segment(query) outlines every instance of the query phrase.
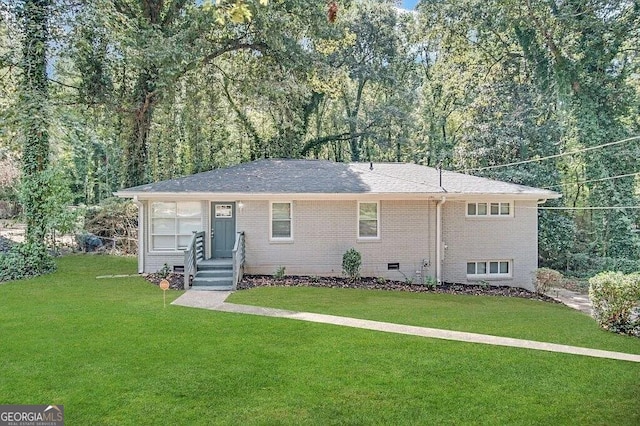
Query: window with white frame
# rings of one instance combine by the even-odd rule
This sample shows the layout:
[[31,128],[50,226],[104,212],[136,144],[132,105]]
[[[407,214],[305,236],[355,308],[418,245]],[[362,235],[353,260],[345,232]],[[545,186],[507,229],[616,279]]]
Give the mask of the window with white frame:
[[379,238],[379,202],[358,202],[358,238],[365,239],[375,239]]
[[507,260],[492,260],[486,261],[471,261],[466,264],[468,278],[504,278],[511,277],[511,270],[512,268],[511,261]]
[[271,205],[271,239],[291,240],[293,238],[292,233],[292,202],[273,202]]
[[467,205],[466,215],[474,217],[492,216],[493,217],[506,217],[513,216],[512,202],[469,202]]
[[150,227],[151,251],[176,251],[185,250],[191,240],[194,231],[197,232],[203,230],[202,219],[202,202],[152,202],[150,212]]

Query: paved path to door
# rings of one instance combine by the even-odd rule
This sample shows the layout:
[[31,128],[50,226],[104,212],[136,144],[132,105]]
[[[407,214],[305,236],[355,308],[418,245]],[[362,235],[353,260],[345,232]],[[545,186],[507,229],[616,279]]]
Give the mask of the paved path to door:
[[628,361],[640,363],[640,355],[594,349],[550,343],[503,337],[406,325],[314,313],[290,311],[278,309],[235,304],[224,302],[231,292],[188,290],[171,304],[182,306],[207,309],[225,312],[284,318],[296,320],[343,326],[408,335],[465,342],[522,348],[603,358]]

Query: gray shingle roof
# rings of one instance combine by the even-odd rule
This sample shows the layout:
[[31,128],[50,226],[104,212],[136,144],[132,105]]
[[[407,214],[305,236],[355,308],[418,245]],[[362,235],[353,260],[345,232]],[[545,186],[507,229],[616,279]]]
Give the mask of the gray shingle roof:
[[128,196],[159,193],[198,193],[301,194],[435,194],[479,194],[530,195],[534,198],[556,198],[560,195],[551,191],[448,171],[442,171],[442,189],[439,185],[439,174],[437,169],[415,164],[393,163],[374,163],[371,171],[369,163],[338,163],[321,160],[280,160],[270,159],[246,163],[222,169],[217,169],[188,176],[124,189],[115,194],[122,196]]

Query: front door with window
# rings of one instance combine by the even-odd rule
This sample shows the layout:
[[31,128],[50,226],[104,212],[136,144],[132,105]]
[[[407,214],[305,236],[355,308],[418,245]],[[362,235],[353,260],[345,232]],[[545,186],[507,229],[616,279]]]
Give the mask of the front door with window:
[[212,205],[212,239],[211,243],[213,258],[231,258],[233,249],[235,242],[235,203],[231,202],[214,202]]

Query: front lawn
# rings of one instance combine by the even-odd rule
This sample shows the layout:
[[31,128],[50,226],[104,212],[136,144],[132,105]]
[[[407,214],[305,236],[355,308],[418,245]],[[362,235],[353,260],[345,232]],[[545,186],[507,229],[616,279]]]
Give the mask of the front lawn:
[[[421,338],[282,319],[217,312],[173,306],[162,307],[162,291],[141,278],[95,279],[98,275],[135,273],[135,259],[100,256],[74,256],[60,259],[57,273],[36,279],[0,285],[0,404],[64,404],[67,424],[443,424],[640,424],[640,367],[636,363]],[[429,303],[422,298],[404,294],[407,310],[417,303]],[[366,312],[387,315],[386,306],[367,304]],[[465,310],[473,309],[480,318],[486,307],[464,303]],[[180,291],[167,292],[168,301],[180,296]],[[548,328],[534,319],[531,328]],[[253,296],[258,293],[242,292],[234,298]]]
[[640,354],[640,338],[617,335],[599,328],[596,322],[587,315],[564,305],[512,297],[457,295],[429,293],[416,293],[372,290],[334,289],[306,287],[260,287],[249,290],[238,291],[227,298],[228,302],[335,315],[412,325],[495,335],[616,351]]

